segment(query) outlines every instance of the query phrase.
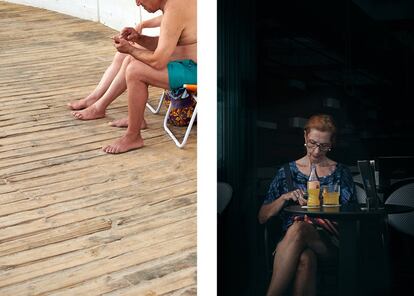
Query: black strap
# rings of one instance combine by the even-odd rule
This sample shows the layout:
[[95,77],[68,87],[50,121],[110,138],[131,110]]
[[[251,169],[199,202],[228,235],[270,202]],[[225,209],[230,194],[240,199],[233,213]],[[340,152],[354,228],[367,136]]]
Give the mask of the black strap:
[[283,167],[285,172],[286,180],[288,186],[288,190],[289,192],[294,190],[295,189],[293,185],[292,176],[289,163],[286,163]]

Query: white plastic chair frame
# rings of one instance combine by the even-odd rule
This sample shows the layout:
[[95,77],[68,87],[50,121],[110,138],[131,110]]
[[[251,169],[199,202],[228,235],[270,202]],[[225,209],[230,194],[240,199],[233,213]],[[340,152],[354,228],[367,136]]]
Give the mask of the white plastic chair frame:
[[[183,148],[186,143],[192,128],[195,119],[197,114],[197,108],[198,104],[196,104],[195,108],[194,109],[193,114],[188,125],[184,136],[181,142],[180,142],[170,129],[168,126],[168,120],[172,105],[172,103],[170,103],[164,119],[164,129],[172,139],[175,143],[178,148]],[[191,90],[191,86],[195,87],[193,86],[195,85],[188,85],[184,84],[183,86],[186,88]],[[193,97],[197,103],[196,91],[193,92]]]
[[146,105],[149,110],[154,114],[160,113],[159,112],[160,110],[166,94],[166,90],[164,90],[160,98],[158,105],[156,109],[153,107],[147,102]]

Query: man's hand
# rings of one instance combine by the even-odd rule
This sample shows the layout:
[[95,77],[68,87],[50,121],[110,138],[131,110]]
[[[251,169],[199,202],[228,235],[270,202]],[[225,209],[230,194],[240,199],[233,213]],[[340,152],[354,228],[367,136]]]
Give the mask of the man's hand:
[[135,30],[134,28],[130,27],[125,27],[127,28],[123,28],[120,33],[120,37],[128,41],[135,42],[137,42],[140,36],[140,33]]
[[117,36],[114,36],[113,39],[115,48],[119,51],[117,52],[129,54],[131,49],[134,47],[130,44],[130,42],[124,39]]
[[143,26],[142,28],[142,23],[141,23],[137,24],[137,26],[135,27],[135,31],[139,34],[141,35],[142,34]]

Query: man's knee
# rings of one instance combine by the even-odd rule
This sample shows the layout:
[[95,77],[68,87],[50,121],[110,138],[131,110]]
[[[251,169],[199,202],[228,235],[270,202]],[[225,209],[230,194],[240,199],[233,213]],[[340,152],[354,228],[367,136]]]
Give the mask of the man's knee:
[[301,254],[299,259],[298,268],[298,269],[307,270],[313,272],[315,272],[317,267],[317,257],[315,253],[310,249],[305,249]]
[[130,56],[126,54],[117,52],[114,57],[113,62],[115,64],[121,65],[122,63],[127,61],[128,59],[129,61]]
[[144,76],[144,70],[143,72],[142,62],[138,61],[138,60],[131,58],[128,63],[126,70],[126,77],[127,81],[131,81],[143,80]]

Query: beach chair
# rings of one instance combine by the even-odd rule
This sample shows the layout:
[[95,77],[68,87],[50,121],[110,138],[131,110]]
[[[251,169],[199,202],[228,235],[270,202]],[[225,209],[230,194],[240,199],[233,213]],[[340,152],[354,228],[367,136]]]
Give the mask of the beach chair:
[[[186,143],[190,133],[195,119],[197,114],[197,104],[195,105],[193,113],[189,123],[186,129],[184,136],[181,141],[177,138],[168,126],[168,119],[171,111],[172,105],[172,103],[170,103],[164,119],[164,129],[167,133],[172,139],[176,145],[177,147],[182,148],[184,147]],[[183,86],[188,92],[192,93],[194,99],[197,103],[197,85],[195,84],[184,84]]]
[[155,108],[148,103],[147,101],[146,106],[153,114],[155,114],[159,113],[160,110],[163,102],[167,93],[167,90],[164,90],[160,97],[159,102],[157,107]]

